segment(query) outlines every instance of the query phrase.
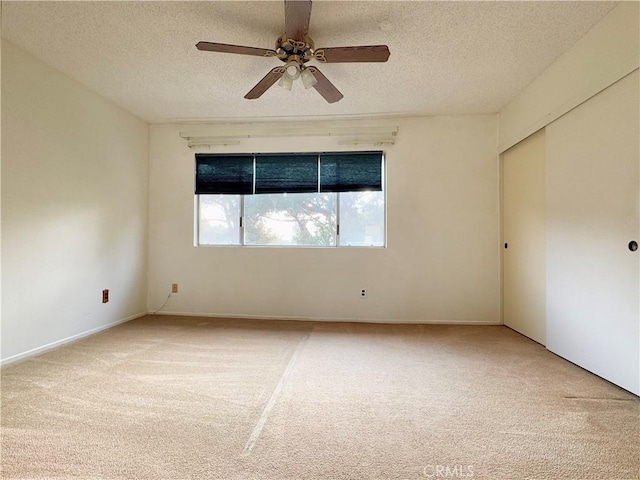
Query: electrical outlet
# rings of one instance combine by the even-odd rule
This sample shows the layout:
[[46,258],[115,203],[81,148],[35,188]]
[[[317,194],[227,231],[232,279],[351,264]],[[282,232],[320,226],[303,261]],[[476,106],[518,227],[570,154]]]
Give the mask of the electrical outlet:
[[172,293],[178,293],[179,289],[178,291],[178,285],[179,284],[176,283],[172,284],[171,294]]
[[109,291],[108,289],[104,289],[102,292],[102,303],[108,303],[109,301]]
[[362,299],[366,299],[367,297],[367,293],[366,289],[361,289],[360,292],[360,298]]

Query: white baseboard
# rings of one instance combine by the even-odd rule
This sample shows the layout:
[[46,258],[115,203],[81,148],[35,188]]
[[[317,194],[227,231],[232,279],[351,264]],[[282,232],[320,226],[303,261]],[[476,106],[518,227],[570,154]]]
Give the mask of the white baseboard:
[[113,327],[141,317],[147,315],[147,311],[142,313],[139,313],[126,318],[82,332],[60,340],[38,347],[16,355],[0,360],[0,365],[4,366],[5,365],[43,353],[47,351],[75,341],[80,339]]
[[337,318],[315,317],[283,316],[261,315],[237,314],[205,313],[181,312],[162,311],[155,313],[155,315],[196,317],[209,318],[225,318],[271,320],[309,321],[318,322],[325,322],[332,323],[336,322],[390,324],[430,324],[453,325],[503,325],[499,320],[494,321],[480,320],[476,321],[464,320],[425,320],[403,319],[379,319],[357,318]]

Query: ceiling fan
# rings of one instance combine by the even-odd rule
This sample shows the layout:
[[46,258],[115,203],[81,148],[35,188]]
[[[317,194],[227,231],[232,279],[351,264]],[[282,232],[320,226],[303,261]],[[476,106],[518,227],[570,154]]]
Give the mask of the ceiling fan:
[[374,62],[386,62],[391,54],[386,45],[315,48],[314,42],[308,34],[312,4],[311,0],[285,0],[285,31],[276,41],[275,50],[200,41],[196,46],[198,50],[268,57],[276,57],[286,64],[274,68],[243,97],[247,99],[257,99],[278,81],[281,86],[290,89],[295,79],[301,78],[305,88],[315,88],[330,104],[343,99],[343,94],[314,66],[306,66],[307,62],[314,59],[321,63]]

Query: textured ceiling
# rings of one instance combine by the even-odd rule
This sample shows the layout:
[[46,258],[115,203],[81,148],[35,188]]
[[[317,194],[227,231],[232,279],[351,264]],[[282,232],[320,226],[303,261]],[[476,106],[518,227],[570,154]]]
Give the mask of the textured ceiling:
[[190,120],[265,119],[269,117],[319,117],[411,114],[426,115],[496,113],[615,6],[616,2],[496,2],[314,1],[309,32],[318,47],[387,44],[392,52],[388,63],[321,65],[322,72],[344,93],[344,100],[328,105],[315,90],[305,91],[299,81],[290,92],[275,85],[256,101],[242,98],[280,60],[275,59],[198,51],[194,46],[199,40],[271,48],[284,26],[284,10],[282,1],[136,2],[53,2],[2,1],[2,36],[130,111],[151,122]]

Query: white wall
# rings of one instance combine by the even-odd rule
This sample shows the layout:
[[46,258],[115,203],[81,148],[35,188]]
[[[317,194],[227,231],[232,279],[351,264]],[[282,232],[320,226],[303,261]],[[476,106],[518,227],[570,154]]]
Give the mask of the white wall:
[[[387,170],[387,249],[321,249],[299,248],[193,247],[194,195],[194,153],[179,136],[179,131],[197,128],[193,126],[151,125],[150,174],[149,311],[159,308],[168,295],[172,283],[180,283],[180,293],[171,297],[164,311],[191,314],[286,318],[349,319],[371,321],[500,323],[499,272],[499,197],[496,116],[449,117],[393,119],[380,123],[399,125],[400,131],[396,145],[386,148]],[[346,150],[330,137],[247,139],[240,146],[214,148],[216,152],[257,152]],[[368,289],[368,298],[362,301],[358,294],[361,288]]]
[[638,68],[640,57],[640,2],[622,2],[601,21],[592,28],[585,36],[559,58],[514,99],[500,111],[499,142],[499,151],[502,152],[561,116],[589,98]]
[[[148,161],[148,125],[6,41],[2,41],[2,361],[14,360],[29,352],[33,353],[68,339],[146,312]],[[110,288],[111,302],[101,305],[101,290]]]

